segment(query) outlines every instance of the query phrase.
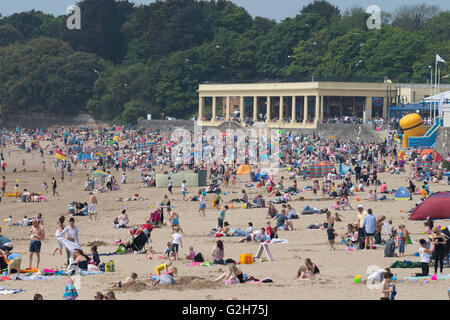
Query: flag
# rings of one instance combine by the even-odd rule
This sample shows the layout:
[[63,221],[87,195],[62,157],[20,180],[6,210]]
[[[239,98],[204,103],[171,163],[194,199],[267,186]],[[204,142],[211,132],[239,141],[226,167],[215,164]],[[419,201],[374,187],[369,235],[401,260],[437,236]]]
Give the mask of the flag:
[[64,161],[65,159],[66,161],[66,155],[61,151],[57,150],[55,154],[56,158]]
[[446,63],[446,61],[441,57],[437,54],[436,55],[436,62],[442,62]]

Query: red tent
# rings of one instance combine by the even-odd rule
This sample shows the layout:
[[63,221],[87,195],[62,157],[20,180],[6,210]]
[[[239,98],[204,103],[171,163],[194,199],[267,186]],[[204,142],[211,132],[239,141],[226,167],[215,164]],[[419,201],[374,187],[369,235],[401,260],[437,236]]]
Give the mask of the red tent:
[[422,202],[420,205],[415,208],[411,215],[409,219],[412,220],[424,220],[428,217],[435,219],[450,219],[450,192],[438,192],[433,194]]

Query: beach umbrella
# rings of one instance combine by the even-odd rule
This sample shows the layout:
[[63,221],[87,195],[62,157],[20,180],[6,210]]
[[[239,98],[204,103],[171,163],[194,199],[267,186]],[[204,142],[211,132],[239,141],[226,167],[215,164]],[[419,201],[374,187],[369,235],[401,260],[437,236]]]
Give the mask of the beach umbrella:
[[105,176],[108,174],[103,171],[99,170],[94,170],[96,171],[91,171],[91,174],[95,176],[99,176],[100,177]]
[[73,283],[73,281],[71,277],[69,277],[66,282],[66,283],[63,295],[63,299],[66,300],[75,300],[78,296],[77,290],[76,289]]

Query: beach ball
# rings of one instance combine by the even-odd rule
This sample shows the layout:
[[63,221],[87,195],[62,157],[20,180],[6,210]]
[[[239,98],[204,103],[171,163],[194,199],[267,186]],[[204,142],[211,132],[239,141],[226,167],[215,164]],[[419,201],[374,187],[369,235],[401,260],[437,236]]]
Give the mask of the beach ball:
[[245,208],[245,205],[240,206],[243,208]]
[[361,276],[357,275],[353,278],[354,283],[360,283],[361,281]]
[[234,208],[234,205],[231,205],[230,208]]
[[19,182],[19,180],[16,180],[16,182]]
[[427,280],[424,281],[425,285],[426,284],[430,282]]
[[438,275],[434,274],[431,276],[431,280],[437,280],[437,276]]
[[360,198],[356,198],[356,202],[360,202]]
[[223,194],[224,195],[226,195],[225,191]]

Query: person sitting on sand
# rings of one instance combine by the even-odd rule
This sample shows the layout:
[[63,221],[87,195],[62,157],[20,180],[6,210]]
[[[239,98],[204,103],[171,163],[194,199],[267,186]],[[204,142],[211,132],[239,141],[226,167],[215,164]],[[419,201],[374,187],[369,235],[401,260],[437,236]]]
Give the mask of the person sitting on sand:
[[212,251],[213,263],[214,264],[225,264],[223,259],[224,257],[224,249],[223,242],[220,240],[218,240]]
[[310,258],[306,258],[308,259],[305,259],[305,265],[309,273],[313,275],[314,274],[319,274],[320,272],[320,271],[316,264],[313,263]]
[[123,281],[122,280],[117,282],[110,283],[109,287],[110,289],[115,288],[125,288],[135,283],[137,276],[137,274],[133,272],[133,273]]
[[78,266],[80,269],[81,270],[87,271],[88,269],[88,263],[90,259],[85,255],[81,249],[74,249],[73,254],[74,264]]
[[231,233],[235,231],[235,229],[226,221],[225,220],[224,225],[222,228],[217,228],[217,231],[224,234],[228,236],[230,236]]
[[241,270],[237,268],[235,264],[229,264],[229,273],[225,273],[220,276],[214,280],[214,281],[218,282],[224,280],[225,285],[226,284],[230,284],[243,283],[245,282],[242,271]]
[[114,219],[113,224],[115,228],[126,228],[129,222],[128,215],[127,217],[126,209],[124,209],[120,212],[122,213]]
[[171,242],[167,242],[167,247],[164,254],[163,258],[170,258],[171,255],[172,257],[172,244]]
[[[253,228],[253,224],[254,223],[250,222],[248,223],[248,227],[243,235],[242,236],[244,237],[237,241],[237,243],[249,242],[252,241]],[[240,229],[238,227],[231,235],[231,236],[235,236]]]
[[195,251],[193,250],[193,246],[190,246],[189,249],[189,253],[185,256],[187,260],[191,260],[194,261],[195,257]]
[[274,205],[272,204],[270,204],[268,208],[268,212],[266,218],[274,218],[278,213],[278,212]]
[[89,264],[92,264],[96,266],[99,266],[101,262],[100,259],[98,252],[98,249],[96,245],[95,245],[91,247],[92,258],[91,259],[89,262]]
[[295,278],[295,279],[304,280],[309,280],[311,276],[311,274],[307,272],[307,268],[304,266],[300,266],[300,267]]
[[149,260],[154,260],[158,259],[156,257],[156,253],[153,248],[152,246],[149,246],[146,253],[146,258]]

